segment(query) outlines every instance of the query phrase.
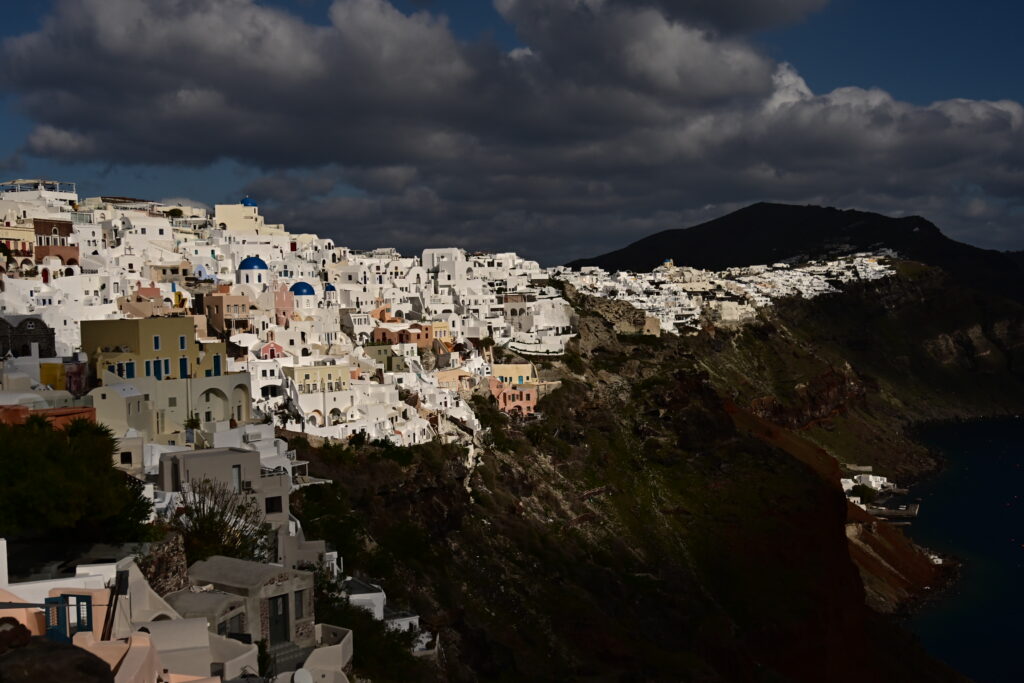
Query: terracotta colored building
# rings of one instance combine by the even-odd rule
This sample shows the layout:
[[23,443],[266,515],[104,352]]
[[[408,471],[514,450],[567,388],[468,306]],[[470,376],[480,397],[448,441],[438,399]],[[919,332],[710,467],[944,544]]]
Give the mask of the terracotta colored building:
[[64,265],[79,265],[79,248],[68,243],[73,232],[72,223],[68,221],[45,219],[33,219],[33,225],[36,239],[34,257],[38,264],[47,256],[54,256],[59,258]]
[[95,422],[96,414],[95,408],[89,407],[72,408],[32,409],[26,406],[18,405],[2,405],[0,409],[0,423],[11,425],[18,425],[23,424],[32,416],[40,416],[44,418],[56,429],[61,429],[77,419],[84,419]]
[[374,328],[372,335],[372,341],[376,343],[394,344],[415,343],[419,348],[428,349],[433,345],[433,327],[429,324],[414,323],[407,328],[401,329],[394,329],[384,326]]

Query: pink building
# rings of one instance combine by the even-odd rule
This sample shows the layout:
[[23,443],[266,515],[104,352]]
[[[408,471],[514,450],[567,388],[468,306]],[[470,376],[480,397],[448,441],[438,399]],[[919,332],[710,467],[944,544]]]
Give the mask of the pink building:
[[523,416],[535,413],[538,397],[538,390],[536,385],[528,384],[510,384],[502,382],[491,375],[488,379],[489,390],[497,402],[498,408],[504,412]]

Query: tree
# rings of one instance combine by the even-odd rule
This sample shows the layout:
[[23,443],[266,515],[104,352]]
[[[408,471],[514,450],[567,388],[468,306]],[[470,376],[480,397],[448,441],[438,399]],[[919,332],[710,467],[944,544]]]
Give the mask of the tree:
[[255,497],[232,490],[225,482],[205,480],[192,482],[183,494],[181,507],[171,515],[170,526],[182,535],[189,564],[216,555],[256,561],[268,561],[270,552],[270,529]]
[[859,497],[862,503],[866,504],[874,502],[878,496],[878,492],[874,489],[864,484],[858,484],[851,488],[850,495]]
[[0,523],[0,536],[11,539],[96,542],[121,542],[147,540],[151,530],[148,524],[152,504],[142,496],[142,482],[113,466],[118,443],[109,428],[88,420],[75,420],[62,429],[56,429],[42,417],[32,416],[22,425],[0,425]]
[[180,218],[183,216],[183,212],[181,208],[175,207],[165,212],[164,211],[165,215],[171,218]]

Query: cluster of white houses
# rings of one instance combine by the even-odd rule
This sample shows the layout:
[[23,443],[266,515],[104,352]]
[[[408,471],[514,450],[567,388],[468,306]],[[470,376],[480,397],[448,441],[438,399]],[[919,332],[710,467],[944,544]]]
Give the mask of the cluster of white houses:
[[[188,568],[188,585],[158,595],[129,555],[80,565],[70,573],[16,577],[7,572],[7,546],[0,542],[0,617],[12,617],[31,632],[70,641],[109,662],[117,682],[234,680],[259,673],[255,642],[268,642],[281,674],[304,669],[297,679],[342,683],[352,654],[352,634],[341,626],[315,622],[310,566],[322,567],[342,578],[348,598],[396,629],[418,628],[417,616],[387,608],[382,588],[344,575],[341,559],[321,541],[307,539],[288,502],[298,488],[320,484],[274,428],[328,440],[363,436],[409,446],[437,439],[471,445],[480,425],[471,406],[474,393],[491,397],[501,410],[524,417],[535,414],[538,398],[549,389],[531,362],[496,362],[496,349],[509,349],[521,357],[558,357],[574,333],[574,313],[551,280],[561,279],[590,294],[622,299],[649,313],[653,333],[686,331],[708,311],[721,320],[741,320],[779,296],[828,292],[836,280],[884,277],[889,269],[871,255],[792,268],[780,264],[714,273],[666,265],[643,274],[545,269],[512,253],[476,254],[453,248],[429,249],[408,258],[389,248],[359,253],[312,234],[293,234],[264,220],[252,199],[207,209],[117,197],[79,198],[74,184],[32,178],[0,184],[0,422],[17,423],[36,413],[59,425],[82,416],[110,426],[119,443],[115,465],[141,481],[157,515],[172,513],[197,481],[212,480],[256,498],[273,531],[271,562],[264,564],[214,556]],[[437,645],[428,634],[420,634],[415,652],[428,653]]]
[[[172,595],[156,595],[127,558],[60,577],[48,576],[17,582],[0,573],[0,601],[27,605],[10,613],[35,632],[61,635],[109,661],[117,681],[230,680],[256,673],[256,641],[268,642],[279,666],[302,667],[318,681],[344,681],[353,641],[346,629],[314,622],[310,564],[341,575],[348,598],[396,629],[418,628],[418,617],[386,608],[382,588],[341,574],[343,561],[321,541],[307,539],[289,508],[289,495],[301,487],[319,484],[274,428],[329,440],[363,436],[409,446],[437,439],[471,445],[479,423],[470,405],[474,391],[493,398],[501,409],[524,417],[534,413],[539,396],[547,389],[532,363],[495,363],[496,348],[537,356],[559,356],[573,333],[573,311],[548,281],[549,272],[514,254],[469,254],[460,249],[429,249],[407,258],[390,248],[358,253],[313,234],[290,234],[283,226],[266,223],[252,200],[205,209],[118,197],[79,198],[74,184],[32,178],[0,184],[0,420],[11,423],[38,413],[58,425],[82,416],[110,426],[119,442],[116,466],[141,480],[157,515],[172,513],[197,480],[217,481],[256,498],[273,530],[271,564],[216,558],[189,567],[191,587]],[[51,625],[44,598],[61,601],[70,617]],[[430,653],[437,643],[421,632],[415,654]]]
[[696,331],[704,320],[722,323],[741,323],[754,317],[758,308],[769,306],[777,299],[792,296],[811,298],[837,290],[838,285],[852,281],[881,279],[893,273],[886,261],[890,253],[862,253],[826,261],[812,261],[799,264],[780,263],[733,268],[717,272],[677,266],[670,260],[648,272],[637,273],[624,271],[610,273],[598,267],[584,267],[579,272],[564,268],[554,269],[553,276],[569,283],[582,293],[625,301],[656,319],[661,331],[678,334]]

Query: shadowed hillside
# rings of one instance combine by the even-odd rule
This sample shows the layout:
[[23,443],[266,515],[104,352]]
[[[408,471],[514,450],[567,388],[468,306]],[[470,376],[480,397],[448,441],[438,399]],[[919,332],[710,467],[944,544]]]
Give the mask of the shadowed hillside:
[[933,224],[918,216],[894,218],[868,212],[821,207],[760,203],[691,228],[667,230],[642,239],[616,251],[570,263],[572,267],[599,266],[608,270],[648,271],[671,257],[677,265],[714,270],[754,264],[765,264],[792,259],[804,259],[883,248],[893,249],[906,258],[943,268],[957,279],[979,288],[1024,300],[1024,254],[981,249],[949,239]]
[[611,322],[627,304],[567,294],[579,314],[579,336],[564,359],[543,362],[542,375],[563,381],[562,388],[542,400],[538,420],[509,420],[483,399],[474,404],[486,431],[471,462],[460,447],[435,443],[408,449],[378,443],[311,450],[299,444],[300,456],[335,485],[303,489],[294,507],[308,532],[325,538],[341,551],[350,570],[383,582],[395,604],[411,606],[443,643],[439,669],[419,672],[427,680],[814,681],[958,681],[964,679],[930,658],[885,615],[940,581],[938,569],[902,533],[847,505],[839,486],[840,461],[868,463],[902,478],[931,468],[933,461],[903,434],[912,420],[998,413],[1024,405],[1020,374],[1021,306],[957,287],[937,269],[901,263],[897,277],[810,301],[795,300],[743,330],[706,330],[696,337],[654,338],[616,334]]

